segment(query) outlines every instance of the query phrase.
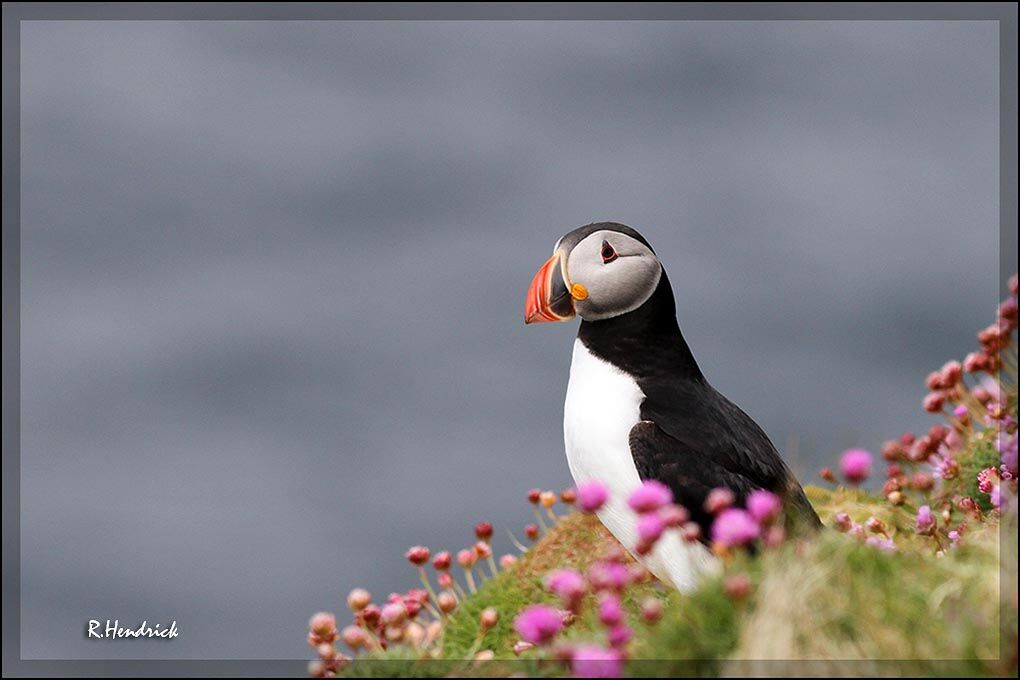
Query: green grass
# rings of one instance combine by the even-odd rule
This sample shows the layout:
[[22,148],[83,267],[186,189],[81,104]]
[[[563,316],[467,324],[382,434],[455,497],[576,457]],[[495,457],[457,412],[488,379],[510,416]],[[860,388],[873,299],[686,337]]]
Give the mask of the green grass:
[[[791,542],[755,557],[737,557],[728,561],[726,573],[747,573],[755,584],[751,597],[735,602],[724,593],[722,578],[704,583],[694,594],[684,597],[654,581],[629,588],[626,600],[635,634],[627,671],[634,676],[711,675],[736,673],[783,674],[782,660],[811,661],[818,673],[888,674],[891,668],[903,673],[945,673],[986,676],[1010,673],[1010,661],[999,662],[1000,640],[1015,639],[1016,611],[1008,606],[1000,612],[997,523],[982,524],[968,531],[964,545],[935,558],[932,540],[913,535],[911,515],[858,491],[812,488],[808,495],[827,524],[837,510],[846,510],[859,522],[874,514],[884,520],[901,550],[891,555],[863,545],[830,529],[808,542]],[[575,513],[563,519],[517,563],[480,587],[477,593],[466,599],[445,627],[437,662],[402,648],[356,662],[352,672],[359,675],[438,676],[465,674],[503,675],[513,673],[532,675],[562,674],[563,667],[530,650],[517,659],[511,650],[517,639],[512,627],[513,618],[526,604],[555,601],[542,587],[544,575],[556,568],[571,567],[582,571],[616,542],[595,518]],[[562,639],[602,641],[602,633],[589,601]],[[664,600],[664,619],[652,626],[638,620],[636,601],[650,595]],[[1012,571],[1001,576],[1005,603],[1016,602],[1015,526],[1006,534],[1012,538]],[[485,607],[494,607],[500,614],[498,625],[482,635],[478,617]],[[478,665],[470,660],[480,650],[494,651],[495,661]]]

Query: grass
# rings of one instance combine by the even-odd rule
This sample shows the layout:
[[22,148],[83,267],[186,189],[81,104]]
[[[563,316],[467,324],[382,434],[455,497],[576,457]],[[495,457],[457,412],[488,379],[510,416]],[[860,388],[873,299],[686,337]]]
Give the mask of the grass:
[[[783,673],[785,660],[811,661],[814,673],[886,674],[891,671],[913,674],[946,673],[983,676],[1009,674],[1011,660],[999,661],[1001,643],[1011,638],[1015,646],[1015,610],[1000,612],[1000,602],[1016,602],[1016,559],[1002,561],[1013,570],[999,576],[998,523],[989,523],[968,533],[964,545],[935,558],[931,540],[913,535],[907,510],[900,511],[860,491],[811,487],[808,495],[825,521],[843,509],[860,521],[871,515],[882,517],[901,550],[887,554],[829,529],[809,542],[789,542],[756,558],[734,557],[725,572],[748,574],[754,585],[752,595],[739,601],[726,596],[723,578],[708,582],[688,597],[651,582],[628,588],[626,602],[635,634],[627,674],[656,676]],[[616,542],[594,517],[574,512],[560,521],[523,557],[464,601],[445,626],[438,662],[400,648],[354,664],[356,674],[438,676],[465,674],[504,675],[512,672],[533,675],[563,674],[563,667],[531,650],[515,657],[513,618],[525,605],[555,600],[541,585],[547,572],[566,566],[582,571]],[[562,639],[602,641],[603,634],[589,601]],[[636,601],[649,595],[663,599],[663,619],[652,626],[638,620]],[[479,622],[480,613],[489,606],[499,611],[499,624],[483,634]],[[481,664],[471,661],[476,652],[491,649],[496,660]],[[1007,530],[1015,556],[1016,526]],[[999,625],[1007,619],[1013,631]]]

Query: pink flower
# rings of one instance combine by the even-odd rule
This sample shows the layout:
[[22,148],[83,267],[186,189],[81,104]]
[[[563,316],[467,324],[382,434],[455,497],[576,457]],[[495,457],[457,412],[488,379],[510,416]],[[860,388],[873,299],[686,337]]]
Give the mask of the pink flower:
[[576,571],[568,569],[559,569],[548,574],[545,580],[546,588],[560,598],[568,607],[572,607],[579,602],[585,591],[587,585],[582,575]]
[[336,619],[333,614],[325,612],[319,612],[312,616],[309,622],[309,629],[316,635],[322,637],[327,637],[333,634],[336,630]]
[[844,533],[848,532],[853,525],[853,521],[848,514],[844,512],[836,513],[834,525],[837,530]]
[[689,513],[683,506],[677,505],[668,505],[658,513],[667,527],[674,528],[682,526],[689,518]]
[[923,407],[925,411],[932,413],[937,413],[942,411],[945,401],[945,396],[940,392],[931,392],[923,399]]
[[981,493],[990,494],[992,490],[998,483],[998,469],[991,467],[981,471],[977,474],[978,488]]
[[641,604],[641,613],[642,617],[646,623],[654,623],[661,619],[663,613],[663,609],[661,601],[651,596],[645,599]]
[[659,514],[654,512],[650,512],[639,517],[637,524],[637,532],[640,541],[651,544],[655,543],[661,536],[666,527],[665,523]]
[[747,498],[746,506],[748,511],[755,520],[760,524],[768,524],[777,518],[781,510],[781,502],[775,494],[765,490],[755,490]]
[[588,573],[588,580],[594,590],[614,590],[619,591],[626,587],[629,582],[630,571],[621,564],[610,562],[597,562],[590,567]]
[[628,500],[629,507],[638,513],[651,513],[673,502],[673,495],[669,488],[657,480],[647,480],[631,494]]
[[487,522],[480,522],[475,527],[476,536],[479,540],[488,541],[493,534],[493,527],[491,523]]
[[736,508],[728,508],[720,513],[713,522],[711,529],[713,540],[723,546],[728,547],[738,546],[746,544],[757,538],[759,531],[758,525],[749,513],[744,510]]
[[840,463],[842,474],[849,484],[859,484],[863,482],[871,475],[872,456],[870,452],[862,449],[851,449],[844,452],[841,457]]
[[633,637],[633,631],[625,625],[618,625],[611,628],[607,634],[607,639],[611,647],[618,649],[625,647]]
[[421,566],[428,562],[430,554],[429,549],[423,546],[414,546],[409,549],[405,555],[409,562],[410,562],[416,566]]
[[452,561],[452,557],[449,551],[443,551],[436,554],[432,563],[434,568],[438,571],[444,571],[450,568]]
[[355,625],[351,625],[344,628],[341,634],[341,637],[346,645],[352,649],[355,650],[368,645],[368,635],[363,629]]
[[605,649],[591,644],[574,649],[571,660],[571,672],[575,677],[608,678],[621,677],[623,670],[623,657],[618,651]]
[[733,505],[735,501],[735,497],[732,491],[727,488],[714,488],[709,493],[704,503],[704,509],[710,514],[715,515]]
[[619,625],[623,622],[624,614],[620,600],[615,594],[607,593],[600,598],[599,605],[599,620],[606,626],[610,628]]
[[408,617],[408,611],[404,602],[391,602],[382,608],[381,613],[381,621],[386,625],[397,625],[403,622]]
[[605,504],[608,499],[608,492],[605,486],[598,482],[588,482],[578,487],[577,491],[578,505],[582,511],[591,513],[597,511]]
[[745,598],[751,593],[752,585],[750,578],[746,574],[741,573],[729,575],[725,578],[723,586],[725,594],[731,599],[736,600],[740,600]]
[[362,610],[371,603],[371,595],[367,590],[360,588],[356,588],[349,592],[347,599],[348,607],[355,613]]
[[557,635],[563,628],[563,614],[552,607],[545,605],[531,605],[519,613],[514,622],[514,628],[523,640],[535,644],[545,644]]
[[924,535],[929,535],[933,534],[936,525],[936,521],[931,509],[928,505],[923,505],[918,510],[916,518],[916,533]]
[[500,566],[505,569],[510,567],[516,563],[517,559],[514,555],[510,554],[504,554],[499,561]]
[[474,565],[477,559],[477,553],[473,550],[464,549],[459,551],[457,554],[457,560],[459,565],[465,569],[467,569]]
[[866,539],[866,544],[871,547],[878,549],[884,552],[896,552],[896,546],[892,539],[884,538],[877,536],[871,536]]

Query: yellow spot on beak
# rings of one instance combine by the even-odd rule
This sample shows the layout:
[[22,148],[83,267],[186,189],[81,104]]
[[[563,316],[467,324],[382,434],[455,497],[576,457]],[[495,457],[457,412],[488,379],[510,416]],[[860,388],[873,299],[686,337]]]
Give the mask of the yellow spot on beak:
[[586,288],[582,284],[578,283],[574,283],[571,287],[571,296],[576,300],[585,300],[588,296],[588,292]]

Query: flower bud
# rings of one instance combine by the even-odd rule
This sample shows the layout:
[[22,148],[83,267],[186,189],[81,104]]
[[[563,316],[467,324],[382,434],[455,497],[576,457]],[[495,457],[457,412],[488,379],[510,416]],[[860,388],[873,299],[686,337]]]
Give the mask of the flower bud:
[[457,599],[451,592],[443,592],[437,595],[437,605],[440,611],[445,614],[449,614],[456,609],[458,605]]
[[717,514],[733,505],[735,501],[735,497],[732,491],[727,488],[718,487],[712,489],[707,496],[704,505],[705,511],[713,515]]
[[608,499],[609,494],[605,486],[598,482],[588,482],[577,487],[577,506],[584,512],[592,513],[601,509]]
[[676,528],[681,526],[689,520],[689,513],[683,506],[675,505],[669,505],[661,509],[659,513],[665,525],[670,528]]
[[534,644],[523,640],[518,640],[513,646],[513,653],[518,656],[522,653],[529,650],[534,648],[536,646]]
[[406,605],[402,602],[392,602],[385,605],[382,609],[380,619],[384,625],[397,625],[402,623],[406,620],[408,613]]
[[341,638],[346,645],[354,651],[361,648],[367,646],[367,633],[361,628],[355,625],[351,625],[344,628],[341,634]]
[[328,638],[336,633],[336,620],[333,614],[325,612],[319,612],[312,616],[309,622],[309,627],[312,633],[319,637],[324,639]]
[[539,528],[536,524],[529,524],[525,526],[524,531],[527,538],[533,541],[538,538],[540,533]]
[[426,635],[425,629],[420,623],[412,622],[405,627],[404,634],[404,641],[413,646],[416,647],[420,646]]
[[543,491],[540,496],[540,502],[542,506],[548,509],[554,506],[556,502],[556,494],[550,491]]
[[377,625],[381,617],[381,611],[379,607],[373,604],[369,604],[358,613],[358,617],[363,621],[366,626],[373,628]]
[[653,624],[660,620],[663,613],[663,609],[661,601],[654,597],[646,597],[641,604],[641,616],[646,623]]
[[421,566],[428,562],[430,554],[428,548],[421,546],[414,546],[409,549],[405,555],[409,562],[416,566]]
[[751,593],[752,585],[749,577],[745,574],[734,574],[727,577],[724,581],[724,592],[730,599],[737,600],[745,599]]
[[486,632],[497,625],[499,618],[498,611],[494,608],[488,607],[481,612],[479,620],[482,632]]
[[452,563],[452,557],[450,552],[446,551],[443,551],[436,554],[432,563],[434,568],[438,571],[445,571],[449,569]]
[[843,476],[848,483],[856,485],[865,481],[870,475],[871,471],[872,457],[870,452],[862,449],[849,449],[842,454],[840,461],[840,465]]
[[480,540],[487,541],[493,536],[493,527],[491,523],[487,522],[480,522],[475,527],[475,531],[476,537]]
[[355,613],[359,612],[371,603],[371,595],[367,590],[360,588],[355,588],[348,593],[347,601],[348,607]]
[[686,542],[695,543],[699,541],[701,536],[701,528],[696,522],[688,521],[681,528],[683,538]]
[[457,562],[462,568],[467,569],[473,566],[477,559],[477,553],[473,550],[464,549],[459,551],[457,554]]

